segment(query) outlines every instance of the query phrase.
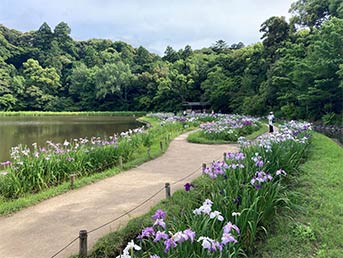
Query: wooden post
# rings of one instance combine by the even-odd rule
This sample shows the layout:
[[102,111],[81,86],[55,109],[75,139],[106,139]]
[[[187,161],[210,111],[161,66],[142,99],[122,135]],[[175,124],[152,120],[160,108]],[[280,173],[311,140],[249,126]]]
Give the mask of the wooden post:
[[123,168],[123,163],[122,156],[119,156],[119,167],[122,168]]
[[170,183],[165,183],[166,199],[167,197],[167,199],[171,197],[171,194]]
[[227,153],[225,151],[223,154],[223,161],[226,161],[226,157]]
[[149,147],[147,151],[148,157],[150,160],[151,156],[151,148]]
[[203,174],[206,168],[206,163],[203,163],[202,166],[202,172]]
[[160,143],[160,150],[163,151],[163,144],[161,140]]
[[70,174],[70,185],[71,189],[74,189],[74,186],[76,174]]
[[88,238],[87,230],[80,230],[79,235],[80,242],[78,243],[80,243],[79,248],[79,257],[87,257],[87,236]]

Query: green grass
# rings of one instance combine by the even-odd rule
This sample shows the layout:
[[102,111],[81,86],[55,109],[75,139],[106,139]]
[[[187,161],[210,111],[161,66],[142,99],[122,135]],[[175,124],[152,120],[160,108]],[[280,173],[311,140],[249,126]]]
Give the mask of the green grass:
[[229,143],[228,141],[220,140],[212,140],[208,139],[203,136],[203,132],[200,130],[199,130],[195,132],[190,134],[187,138],[187,141],[192,143],[209,144],[225,144]]
[[256,257],[270,258],[273,257],[283,258],[296,257],[305,257],[334,258],[343,257],[343,182],[342,178],[343,174],[343,149],[330,139],[323,135],[315,133],[313,139],[312,149],[308,161],[301,166],[303,172],[297,180],[297,184],[292,191],[292,199],[296,205],[294,210],[277,219],[273,232],[268,238],[266,242],[261,242],[257,247],[257,251]]
[[[133,154],[130,160],[124,163],[122,169],[118,167],[114,167],[106,170],[100,173],[96,173],[85,177],[76,178],[74,188],[79,188],[85,185],[90,184],[108,177],[113,176],[123,171],[137,166],[147,161],[155,158],[163,154],[166,150],[171,140],[185,131],[193,129],[190,127],[185,129],[178,131],[173,132],[170,136],[168,141],[165,135],[158,137],[154,139],[150,148],[150,157],[149,157],[146,149],[136,150]],[[66,192],[70,190],[70,182],[65,182],[61,184],[35,194],[27,194],[17,199],[10,200],[6,199],[0,197],[0,215],[7,215],[15,212],[38,203],[42,201],[53,197]],[[145,117],[142,120],[152,125],[152,128],[158,128],[160,122],[153,118]],[[163,150],[160,149],[160,144],[161,140],[163,143]]]
[[71,115],[83,115],[94,116],[98,115],[103,116],[103,115],[116,116],[136,116],[138,117],[143,116],[147,113],[146,112],[136,111],[91,111],[69,112],[59,112],[39,111],[0,111],[0,116],[45,116],[64,115],[62,116]]
[[250,134],[246,136],[244,136],[246,140],[253,140],[259,136],[267,132],[268,132],[268,126],[267,126],[264,124],[262,124],[262,126],[257,131],[253,132]]

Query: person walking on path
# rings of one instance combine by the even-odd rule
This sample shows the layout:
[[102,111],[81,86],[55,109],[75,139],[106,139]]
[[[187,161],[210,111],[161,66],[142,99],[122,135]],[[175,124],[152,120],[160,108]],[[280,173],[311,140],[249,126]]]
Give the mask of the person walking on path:
[[274,117],[273,112],[270,112],[268,116],[269,131],[269,133],[273,133],[274,131],[273,125],[274,119]]

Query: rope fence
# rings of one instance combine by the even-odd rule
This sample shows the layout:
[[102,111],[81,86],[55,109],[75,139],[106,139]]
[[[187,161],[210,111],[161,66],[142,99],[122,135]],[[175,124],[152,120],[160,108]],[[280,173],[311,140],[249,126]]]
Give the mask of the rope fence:
[[[150,201],[160,193],[164,190],[166,191],[166,198],[170,198],[171,197],[170,190],[170,186],[173,186],[179,183],[192,176],[200,170],[202,173],[205,165],[211,162],[205,162],[207,163],[203,163],[200,167],[198,167],[185,176],[171,183],[166,183],[164,187],[161,188],[153,194],[143,201],[134,207],[115,218],[95,228],[88,231],[84,230],[80,230],[79,235],[79,236],[75,238],[57,252],[53,255],[52,254],[51,258],[57,257],[56,256],[65,250],[75,242],[79,239],[80,239],[79,257],[86,257],[87,255],[87,240],[88,234],[90,234],[116,221],[128,215]],[[220,160],[223,156],[221,156],[215,160]],[[224,158],[225,160],[226,153],[224,153],[224,154]]]

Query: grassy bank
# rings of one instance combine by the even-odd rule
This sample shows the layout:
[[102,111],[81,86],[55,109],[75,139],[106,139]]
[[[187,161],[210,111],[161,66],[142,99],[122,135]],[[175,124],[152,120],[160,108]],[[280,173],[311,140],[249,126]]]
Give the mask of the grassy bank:
[[265,243],[261,243],[257,248],[258,252],[255,257],[271,258],[307,257],[334,258],[343,257],[343,195],[342,187],[343,165],[343,149],[330,139],[318,133],[314,134],[311,152],[309,159],[302,167],[303,172],[297,180],[297,184],[293,190],[293,197],[292,199],[295,204],[293,212],[288,213],[278,219],[273,231]]
[[134,116],[139,117],[143,116],[147,113],[146,112],[136,111],[112,111],[114,112],[108,111],[92,111],[70,112],[58,112],[38,111],[0,111],[0,116],[63,116],[72,115],[95,116],[99,115],[100,116]]
[[[77,177],[75,181],[74,187],[78,188],[116,174],[136,166],[148,160],[156,158],[166,150],[171,140],[186,130],[192,129],[190,128],[185,129],[181,124],[160,127],[158,119],[146,117],[142,120],[147,122],[153,126],[146,133],[150,134],[149,141],[149,145],[140,144],[137,148],[131,148],[129,158],[125,159],[123,156],[123,167],[120,169],[117,158],[113,158],[111,162],[108,162],[108,169],[94,173],[89,173],[85,175]],[[20,196],[19,198],[15,199],[0,197],[0,214],[3,215],[9,214],[52,197],[61,194],[70,190],[70,182],[66,181],[57,185],[33,194],[29,193]],[[160,142],[163,142],[163,151],[160,147]],[[148,147],[150,150],[150,155],[148,155]]]
[[251,140],[250,141],[255,139],[259,136],[263,134],[268,132],[268,127],[264,124],[262,124],[258,130],[251,133],[251,134],[245,136],[243,137],[247,140]]

